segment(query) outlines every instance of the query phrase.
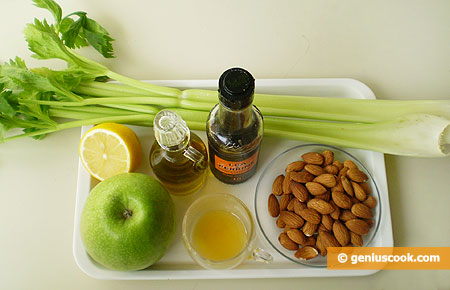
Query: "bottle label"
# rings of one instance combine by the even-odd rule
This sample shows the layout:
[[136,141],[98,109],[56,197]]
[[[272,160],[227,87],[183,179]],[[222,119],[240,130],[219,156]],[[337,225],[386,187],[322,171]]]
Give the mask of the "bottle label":
[[259,150],[255,150],[257,151],[250,157],[244,160],[240,161],[228,161],[221,158],[216,155],[214,158],[215,162],[215,168],[219,171],[225,174],[230,175],[239,175],[244,174],[251,170],[256,164],[257,163]]

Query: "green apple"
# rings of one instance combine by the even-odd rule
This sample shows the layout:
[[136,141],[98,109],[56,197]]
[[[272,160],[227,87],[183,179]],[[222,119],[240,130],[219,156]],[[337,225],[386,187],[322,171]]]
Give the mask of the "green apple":
[[110,269],[129,271],[143,269],[148,267],[158,261],[165,253],[172,241],[175,231],[175,213],[173,201],[168,193],[157,180],[147,175],[138,173],[124,173],[109,178],[98,184],[90,193],[85,203],[81,217],[80,226],[81,238],[88,253],[96,262]]

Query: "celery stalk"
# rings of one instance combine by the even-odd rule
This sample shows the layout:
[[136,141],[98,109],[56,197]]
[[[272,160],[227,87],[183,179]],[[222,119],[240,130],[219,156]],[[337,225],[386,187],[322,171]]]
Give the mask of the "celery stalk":
[[448,156],[450,153],[450,121],[446,118],[425,114],[413,114],[399,117],[393,120],[369,124],[357,123],[347,123],[312,121],[269,118],[265,118],[265,134],[274,137],[294,139],[313,142],[317,142],[340,146],[358,148],[392,154],[408,156],[425,157],[437,157]]
[[[389,121],[368,124],[362,123],[349,123],[306,120],[266,117],[264,125],[264,134],[271,137],[292,139],[302,141],[322,143],[345,147],[357,148],[398,155],[422,157],[440,157],[450,155],[450,121],[444,118],[425,114],[403,116]],[[169,108],[181,116],[193,130],[205,130],[205,122],[209,112],[173,108]],[[65,112],[65,108],[60,109],[50,109],[51,115],[60,117],[87,118],[97,117],[96,113],[82,115],[78,112]],[[150,125],[147,121],[136,121],[129,124]]]
[[[324,97],[298,96],[255,94],[253,104],[257,106],[264,116],[270,116],[300,118],[337,121],[369,123],[389,120],[401,116],[420,113],[429,114],[445,117],[450,119],[450,100],[377,100],[342,98]],[[119,87],[125,85],[103,83],[99,85],[94,82],[89,82],[75,89],[76,92],[85,92],[90,95],[103,97],[108,96],[135,97],[140,96],[156,97],[155,93],[148,94],[143,90],[126,86],[127,88]],[[185,109],[210,111],[213,106],[218,102],[218,95],[217,91],[194,89],[182,90],[179,97],[175,97],[179,100],[178,106]]]
[[109,82],[87,81],[81,83],[74,91],[79,94],[96,95],[96,93],[101,94],[104,96],[111,96],[110,93],[119,94],[116,96],[140,96],[138,95],[146,96],[161,96],[161,94],[157,94],[144,90],[130,86],[121,84],[117,84]]
[[113,79],[129,85],[133,87],[139,88],[145,91],[171,97],[178,97],[181,95],[181,91],[177,89],[159,86],[144,82],[139,81],[119,74],[108,70],[106,74],[109,77]]
[[126,123],[140,121],[153,122],[154,115],[146,114],[142,114],[138,115],[114,116],[107,116],[97,117],[61,123],[51,128],[38,130],[31,132],[23,134],[16,135],[0,139],[0,143],[14,140],[26,137],[31,137],[51,133],[62,130],[66,129],[79,127],[83,126],[99,124],[100,123],[109,122]]
[[82,106],[95,105],[118,104],[144,104],[164,106],[178,106],[178,100],[170,98],[160,98],[144,97],[126,98],[122,98],[112,97],[110,98],[90,98],[75,102],[55,101],[36,100],[30,99],[19,99],[19,103],[24,104],[34,104],[54,106],[78,107]]

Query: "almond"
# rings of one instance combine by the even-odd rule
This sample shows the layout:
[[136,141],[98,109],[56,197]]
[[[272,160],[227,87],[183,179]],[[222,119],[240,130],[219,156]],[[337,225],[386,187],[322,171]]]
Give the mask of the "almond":
[[344,160],[344,167],[347,167],[349,169],[357,169],[357,167],[354,162],[350,160],[346,160],[345,162]]
[[304,244],[307,240],[307,238],[303,232],[298,229],[289,229],[287,232],[288,237],[293,241],[298,244]]
[[331,174],[327,173],[323,173],[325,174],[322,174],[313,179],[313,182],[316,182],[321,184],[325,186],[326,187],[331,188],[335,186],[336,186],[337,182],[335,176]]
[[329,214],[335,210],[333,206],[328,202],[324,200],[316,198],[309,200],[306,207],[314,209],[321,214],[325,214],[323,215]]
[[359,182],[366,182],[368,179],[367,175],[363,172],[358,169],[350,169],[347,171],[347,175],[352,181]]
[[309,164],[305,165],[304,169],[308,172],[316,176],[318,176],[325,173],[325,171],[321,166],[312,164]]
[[334,161],[334,154],[333,152],[329,150],[325,150],[322,154],[324,156],[324,160],[323,165],[326,166],[331,165]]
[[270,194],[268,200],[268,209],[269,213],[272,217],[276,217],[279,215],[280,211],[280,207],[277,199],[275,195],[274,194]]
[[308,237],[306,242],[302,245],[305,246],[314,246],[316,244],[316,240],[313,236],[309,236],[311,237]]
[[346,226],[339,221],[335,221],[333,225],[333,232],[335,237],[341,246],[346,246],[350,241],[350,234]]
[[288,205],[290,201],[293,197],[291,194],[285,194],[281,196],[280,201],[280,205],[279,203],[280,209],[280,211],[282,211],[286,210]]
[[281,233],[279,236],[279,241],[281,245],[285,248],[289,250],[293,250],[294,251],[298,249],[298,245],[293,241],[290,239],[286,233]]
[[332,191],[332,199],[337,206],[341,208],[348,209],[350,209],[352,205],[352,201],[350,199],[347,195],[343,193],[338,191],[334,191],[333,193]]
[[370,226],[364,221],[360,219],[353,219],[346,221],[345,224],[348,229],[353,232],[360,235],[364,235],[368,233],[370,229]]
[[280,217],[287,227],[288,226],[294,228],[299,228],[303,226],[304,222],[304,220],[298,215],[292,212],[286,211],[281,211],[280,213]]
[[283,179],[282,186],[282,190],[283,194],[287,194],[291,193],[290,185],[291,173],[292,172],[287,172],[285,178]]
[[364,221],[370,226],[368,227],[372,227],[374,224],[374,220],[372,219],[364,219]]
[[314,198],[323,200],[329,202],[331,197],[331,195],[330,191],[328,191],[325,193],[320,195],[314,196]]
[[351,231],[350,232],[350,239],[351,243],[353,246],[357,246],[362,247],[363,245],[363,240],[361,236]]
[[312,164],[318,165],[322,165],[324,161],[324,157],[319,153],[315,152],[310,152],[302,155],[303,160],[307,163]]
[[307,208],[300,211],[300,216],[305,220],[311,223],[315,224],[319,224],[321,221],[321,217],[319,213],[315,210],[310,208]]
[[296,199],[297,198],[292,198],[289,202],[286,209],[289,211],[293,212],[294,210],[294,202]]
[[341,220],[344,222],[348,221],[349,220],[359,218],[353,214],[350,210],[342,210],[340,215],[339,218]]
[[306,183],[312,181],[314,178],[314,176],[310,173],[306,171],[302,171],[300,172],[289,172],[288,174],[290,173],[290,179],[300,183]]
[[328,230],[332,230],[332,227],[334,222],[330,215],[326,214],[324,214],[322,215],[321,224]]
[[307,182],[305,185],[311,195],[320,195],[326,193],[326,191],[327,191],[325,187],[319,183],[315,182]]
[[340,182],[340,177],[338,180],[337,178],[337,182],[336,186],[332,187],[331,190],[332,191],[337,191],[344,192],[344,188],[343,188],[341,180]]
[[350,198],[353,204],[356,204],[361,202],[353,196],[351,197]]
[[279,216],[276,221],[276,223],[277,227],[282,228],[283,228],[287,225],[286,224],[282,219],[281,216]]
[[350,182],[346,176],[341,176],[340,179],[345,192],[349,195],[352,196],[354,196],[353,188]]
[[304,202],[308,200],[309,196],[309,194],[307,188],[302,184],[295,181],[291,180],[290,185],[292,193],[300,202]]
[[306,221],[302,228],[302,232],[303,232],[305,236],[310,237],[308,236],[313,236],[316,231],[318,227],[318,224],[315,224],[308,221]]
[[377,203],[374,197],[370,195],[369,195],[365,201],[362,203],[364,204],[370,208],[374,208],[375,207]]
[[292,199],[294,200],[294,211],[298,216],[300,213],[300,211],[308,207],[303,203],[299,201],[299,200],[295,198],[296,199]]
[[284,175],[280,175],[275,178],[275,179],[272,186],[272,192],[273,194],[278,196],[284,193],[282,187],[283,181],[285,177]]
[[323,238],[324,237],[319,234],[317,238],[316,245],[315,245],[320,253],[321,256],[326,256],[327,254],[327,250],[325,244],[324,246]]
[[314,247],[310,246],[305,246],[299,249],[298,249],[294,255],[297,258],[301,260],[309,260],[316,257],[318,254],[318,252]]
[[339,171],[339,168],[338,170],[337,166],[330,164],[332,165],[328,165],[324,167],[325,172],[329,173],[330,174],[337,175]]
[[341,176],[346,176],[347,174],[348,169],[347,167],[343,167],[342,170],[341,168],[338,174],[338,178],[340,181]]
[[351,209],[351,211],[354,215],[358,217],[363,218],[369,219],[373,217],[373,215],[371,209],[365,205],[361,203],[357,203],[359,204],[354,204]]
[[334,236],[330,233],[324,231],[320,231],[318,235],[318,239],[321,239],[322,242],[325,247],[325,248],[332,247],[338,247],[342,246],[340,244]]
[[370,187],[368,183],[364,182],[362,182],[358,184],[363,188],[367,195],[371,194],[371,192],[372,192]]
[[332,200],[330,203],[334,208],[335,209],[331,214],[330,212],[330,217],[331,217],[336,220],[339,219],[340,213],[340,209]]
[[320,224],[317,231],[320,232],[322,231],[329,232],[331,231],[329,230],[322,224]]
[[351,182],[352,188],[353,186],[354,195],[359,201],[363,201],[365,200],[367,196],[365,191],[364,190],[359,184],[355,182]]
[[339,171],[340,170],[344,167],[344,165],[341,161],[337,160],[336,160],[331,164],[337,167]]
[[285,170],[286,172],[297,171],[301,171],[304,167],[306,164],[306,162],[302,161],[295,161],[289,164],[288,165]]

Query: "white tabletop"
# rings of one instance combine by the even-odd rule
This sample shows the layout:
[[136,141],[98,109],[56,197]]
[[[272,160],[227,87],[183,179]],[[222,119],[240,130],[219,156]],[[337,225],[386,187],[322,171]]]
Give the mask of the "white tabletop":
[[[233,66],[244,66],[257,78],[287,78],[348,77],[357,79],[368,85],[379,99],[448,99],[450,94],[450,32],[449,1],[255,1],[115,1],[98,0],[90,1],[60,0],[65,13],[83,10],[107,28],[115,39],[116,59],[104,61],[111,69],[137,79],[215,79],[226,69]],[[449,271],[382,271],[372,276],[352,278],[323,278],[165,281],[105,281],[92,279],[79,270],[72,255],[72,241],[78,156],[77,151],[80,129],[71,129],[48,136],[42,141],[26,139],[0,144],[0,193],[2,208],[0,215],[0,289],[286,289],[447,289],[450,285]],[[450,246],[449,211],[450,163],[448,158],[436,159],[409,158],[385,155],[395,246]],[[34,17],[51,16],[32,5],[31,0],[2,1],[0,23],[0,62],[19,55],[24,58],[29,66],[63,67],[60,62],[41,62],[31,58],[21,31]],[[88,50],[82,53],[102,61],[100,57]]]

